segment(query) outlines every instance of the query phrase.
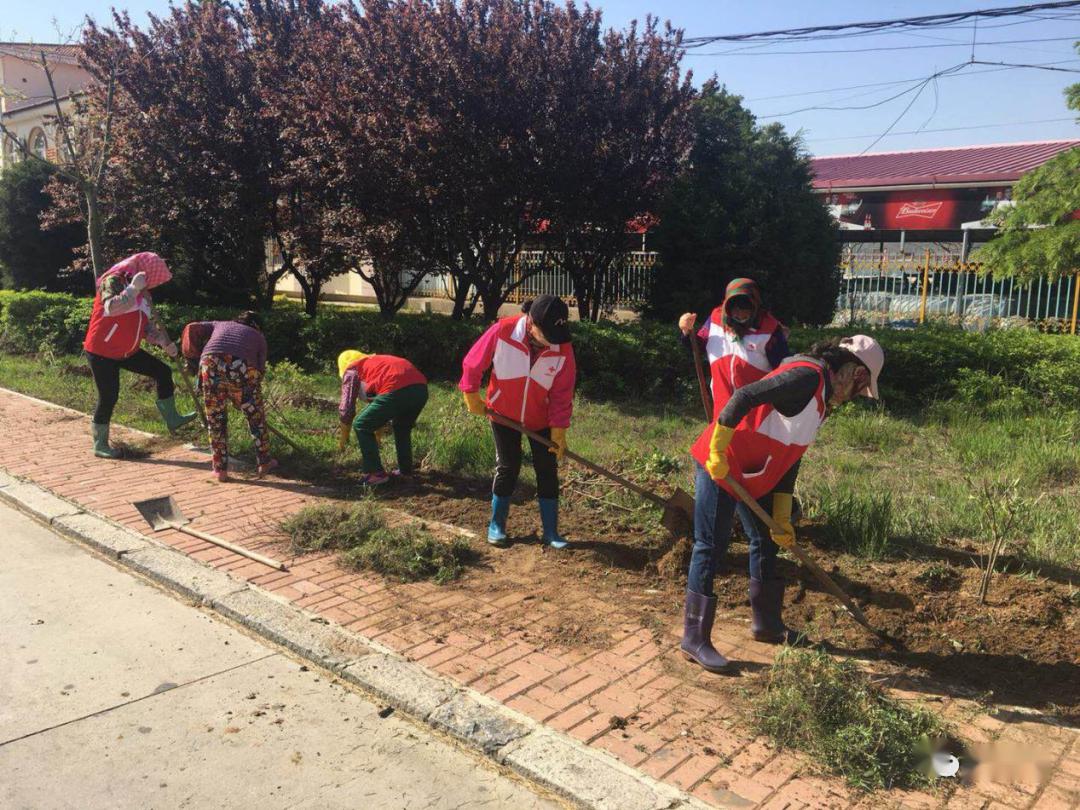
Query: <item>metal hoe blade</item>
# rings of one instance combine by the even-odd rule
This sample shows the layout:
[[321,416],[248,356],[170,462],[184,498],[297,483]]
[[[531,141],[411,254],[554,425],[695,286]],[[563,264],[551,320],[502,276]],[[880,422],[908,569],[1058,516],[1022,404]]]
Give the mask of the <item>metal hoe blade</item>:
[[183,515],[172,496],[165,496],[132,503],[155,532],[167,529],[174,529],[230,551],[282,571],[288,570],[285,564],[207,533],[188,527],[189,520]]
[[170,528],[179,528],[190,522],[183,515],[172,496],[165,496],[132,503],[135,507],[154,530],[159,531]]

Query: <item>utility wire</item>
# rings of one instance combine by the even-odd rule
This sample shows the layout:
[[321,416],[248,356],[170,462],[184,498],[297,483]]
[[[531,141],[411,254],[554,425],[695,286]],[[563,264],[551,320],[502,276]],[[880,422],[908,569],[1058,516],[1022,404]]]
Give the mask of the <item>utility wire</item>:
[[[763,51],[736,49],[732,50],[697,53],[696,56],[755,56],[840,54],[867,53],[944,48],[969,47],[968,43],[964,42],[941,43],[899,46],[877,46],[868,48],[812,50],[774,51]],[[980,45],[1004,45],[1039,42],[1076,41],[1078,36],[1040,38],[981,42]]]
[[876,31],[926,27],[940,27],[973,19],[1015,16],[1038,11],[1073,8],[1080,5],[1080,0],[1067,0],[1060,2],[1049,2],[942,14],[874,21],[837,24],[739,34],[684,38],[683,47],[693,48],[721,41],[736,42],[765,39],[782,41],[823,32],[845,32],[849,29],[856,31]]
[[[998,65],[1010,69],[1023,68],[1038,69],[1050,71],[1072,73],[1080,73],[1080,70],[1057,67],[1045,64],[1043,65],[1001,62],[994,62],[978,60],[974,60],[969,64],[990,65]],[[991,72],[989,71],[979,71],[982,72]]]
[[869,151],[881,141],[904,117],[912,107],[930,82],[934,81],[940,76],[957,72],[967,67],[971,63],[961,63],[961,64],[933,73],[914,89],[914,94],[911,99],[902,111],[876,139],[859,154],[861,155]]
[[880,106],[914,92],[919,91],[937,77],[951,75],[959,72],[969,65],[969,62],[964,62],[954,66],[934,73],[927,77],[923,77],[916,80],[914,85],[885,98],[865,105],[847,105],[843,106],[813,105],[782,113],[756,116],[760,119],[767,119],[784,117],[808,111],[842,111],[871,109]]
[[[867,83],[829,88],[750,98],[746,99],[748,103],[760,101],[804,96],[867,88],[892,86],[920,81],[924,78],[920,76],[907,79],[882,82]],[[970,76],[1014,69],[1009,66],[995,69],[968,71],[961,76]],[[1080,61],[1076,59],[1059,60],[1059,61],[1029,66],[1037,68]]]
[[[1072,117],[1010,122],[953,127],[891,132],[887,137],[922,134],[976,130],[1048,123],[1070,122],[1076,120]],[[806,139],[806,143],[848,140],[859,140],[870,137],[875,137],[876,133],[864,133],[866,134],[821,138],[812,138]]]

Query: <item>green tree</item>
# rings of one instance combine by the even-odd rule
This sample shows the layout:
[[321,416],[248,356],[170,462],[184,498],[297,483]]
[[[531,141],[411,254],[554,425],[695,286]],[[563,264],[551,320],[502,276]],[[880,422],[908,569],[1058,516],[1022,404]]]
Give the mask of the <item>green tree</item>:
[[750,277],[760,282],[769,308],[787,323],[821,324],[831,320],[839,287],[839,248],[835,223],[812,188],[809,164],[798,136],[789,135],[778,123],[760,127],[740,99],[711,79],[703,87],[693,109],[695,138],[687,163],[660,208],[660,225],[652,241],[662,261],[647,313],[650,317],[673,318],[686,310],[704,314],[721,300],[726,283],[735,277]]
[[79,284],[62,271],[74,262],[74,250],[85,241],[85,232],[77,225],[66,225],[55,230],[43,231],[40,222],[41,215],[52,206],[52,199],[44,188],[57,171],[45,162],[25,160],[7,169],[0,178],[0,265],[4,286],[19,289],[42,289],[59,292],[75,286],[87,287],[86,283]]
[[[983,263],[983,269],[1000,277],[1013,277],[1025,281],[1041,277],[1057,278],[1080,270],[1080,149],[1075,148],[1060,154],[1021,178],[1012,189],[1013,206],[999,208],[992,217],[1000,232],[988,243],[975,252],[973,258]],[[1065,89],[1068,108],[1080,112],[1080,82]]]

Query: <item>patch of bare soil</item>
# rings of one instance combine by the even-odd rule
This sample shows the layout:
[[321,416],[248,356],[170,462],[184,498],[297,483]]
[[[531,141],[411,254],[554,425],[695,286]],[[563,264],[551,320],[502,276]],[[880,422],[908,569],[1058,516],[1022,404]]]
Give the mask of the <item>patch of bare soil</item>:
[[[995,575],[987,604],[978,604],[977,549],[920,548],[917,559],[870,562],[810,545],[817,560],[864,610],[871,623],[904,643],[902,650],[887,648],[845,615],[809,572],[785,558],[780,570],[790,583],[785,596],[785,618],[791,626],[803,629],[833,652],[900,665],[911,678],[993,702],[1051,710],[1069,721],[1080,723],[1080,572],[1044,570],[1039,577],[1021,574],[1015,561],[1005,560],[1006,572]],[[676,643],[668,631],[679,623],[686,568],[685,555],[669,554],[673,541],[662,528],[646,529],[620,512],[599,508],[583,498],[564,498],[560,530],[574,543],[570,551],[555,552],[542,545],[534,494],[521,485],[508,519],[513,546],[505,551],[491,549],[458,587],[486,596],[521,591],[530,596],[521,606],[489,618],[494,626],[519,631],[542,648],[603,647],[620,628],[648,627],[662,644]],[[422,473],[410,480],[396,482],[377,491],[387,504],[424,518],[447,522],[482,533],[491,515],[489,482],[436,473]],[[716,582],[721,611],[748,619],[746,545],[735,541]],[[804,543],[813,543],[813,528],[801,530]],[[549,608],[530,612],[530,604]]]

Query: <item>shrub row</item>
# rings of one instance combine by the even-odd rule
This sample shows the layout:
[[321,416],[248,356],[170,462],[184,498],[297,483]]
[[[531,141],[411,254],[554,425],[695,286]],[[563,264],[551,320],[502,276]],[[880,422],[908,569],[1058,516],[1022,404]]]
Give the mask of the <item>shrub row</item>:
[[[1080,338],[1015,329],[979,334],[941,327],[930,327],[907,331],[881,330],[872,332],[884,345],[888,360],[882,382],[882,394],[893,409],[916,410],[937,399],[960,399],[977,406],[1003,401],[1013,405],[1075,407],[1080,398]],[[294,304],[281,301],[263,316],[272,362],[288,360],[307,370],[332,370],[338,353],[346,347],[410,357],[432,380],[453,380],[459,376],[461,358],[484,327],[479,321],[455,321],[441,315],[402,313],[389,322],[372,311],[325,306],[312,318]],[[696,383],[688,354],[680,344],[674,324],[645,321],[631,324],[574,324],[574,346],[579,368],[579,390],[587,396],[603,399],[692,402],[696,396]],[[91,308],[90,300],[61,293],[0,291],[0,348],[13,353],[79,352]],[[164,303],[156,307],[162,322],[174,337],[187,321],[229,318],[232,310]],[[841,333],[837,330],[794,329],[791,336],[792,350],[803,350],[820,339]]]

